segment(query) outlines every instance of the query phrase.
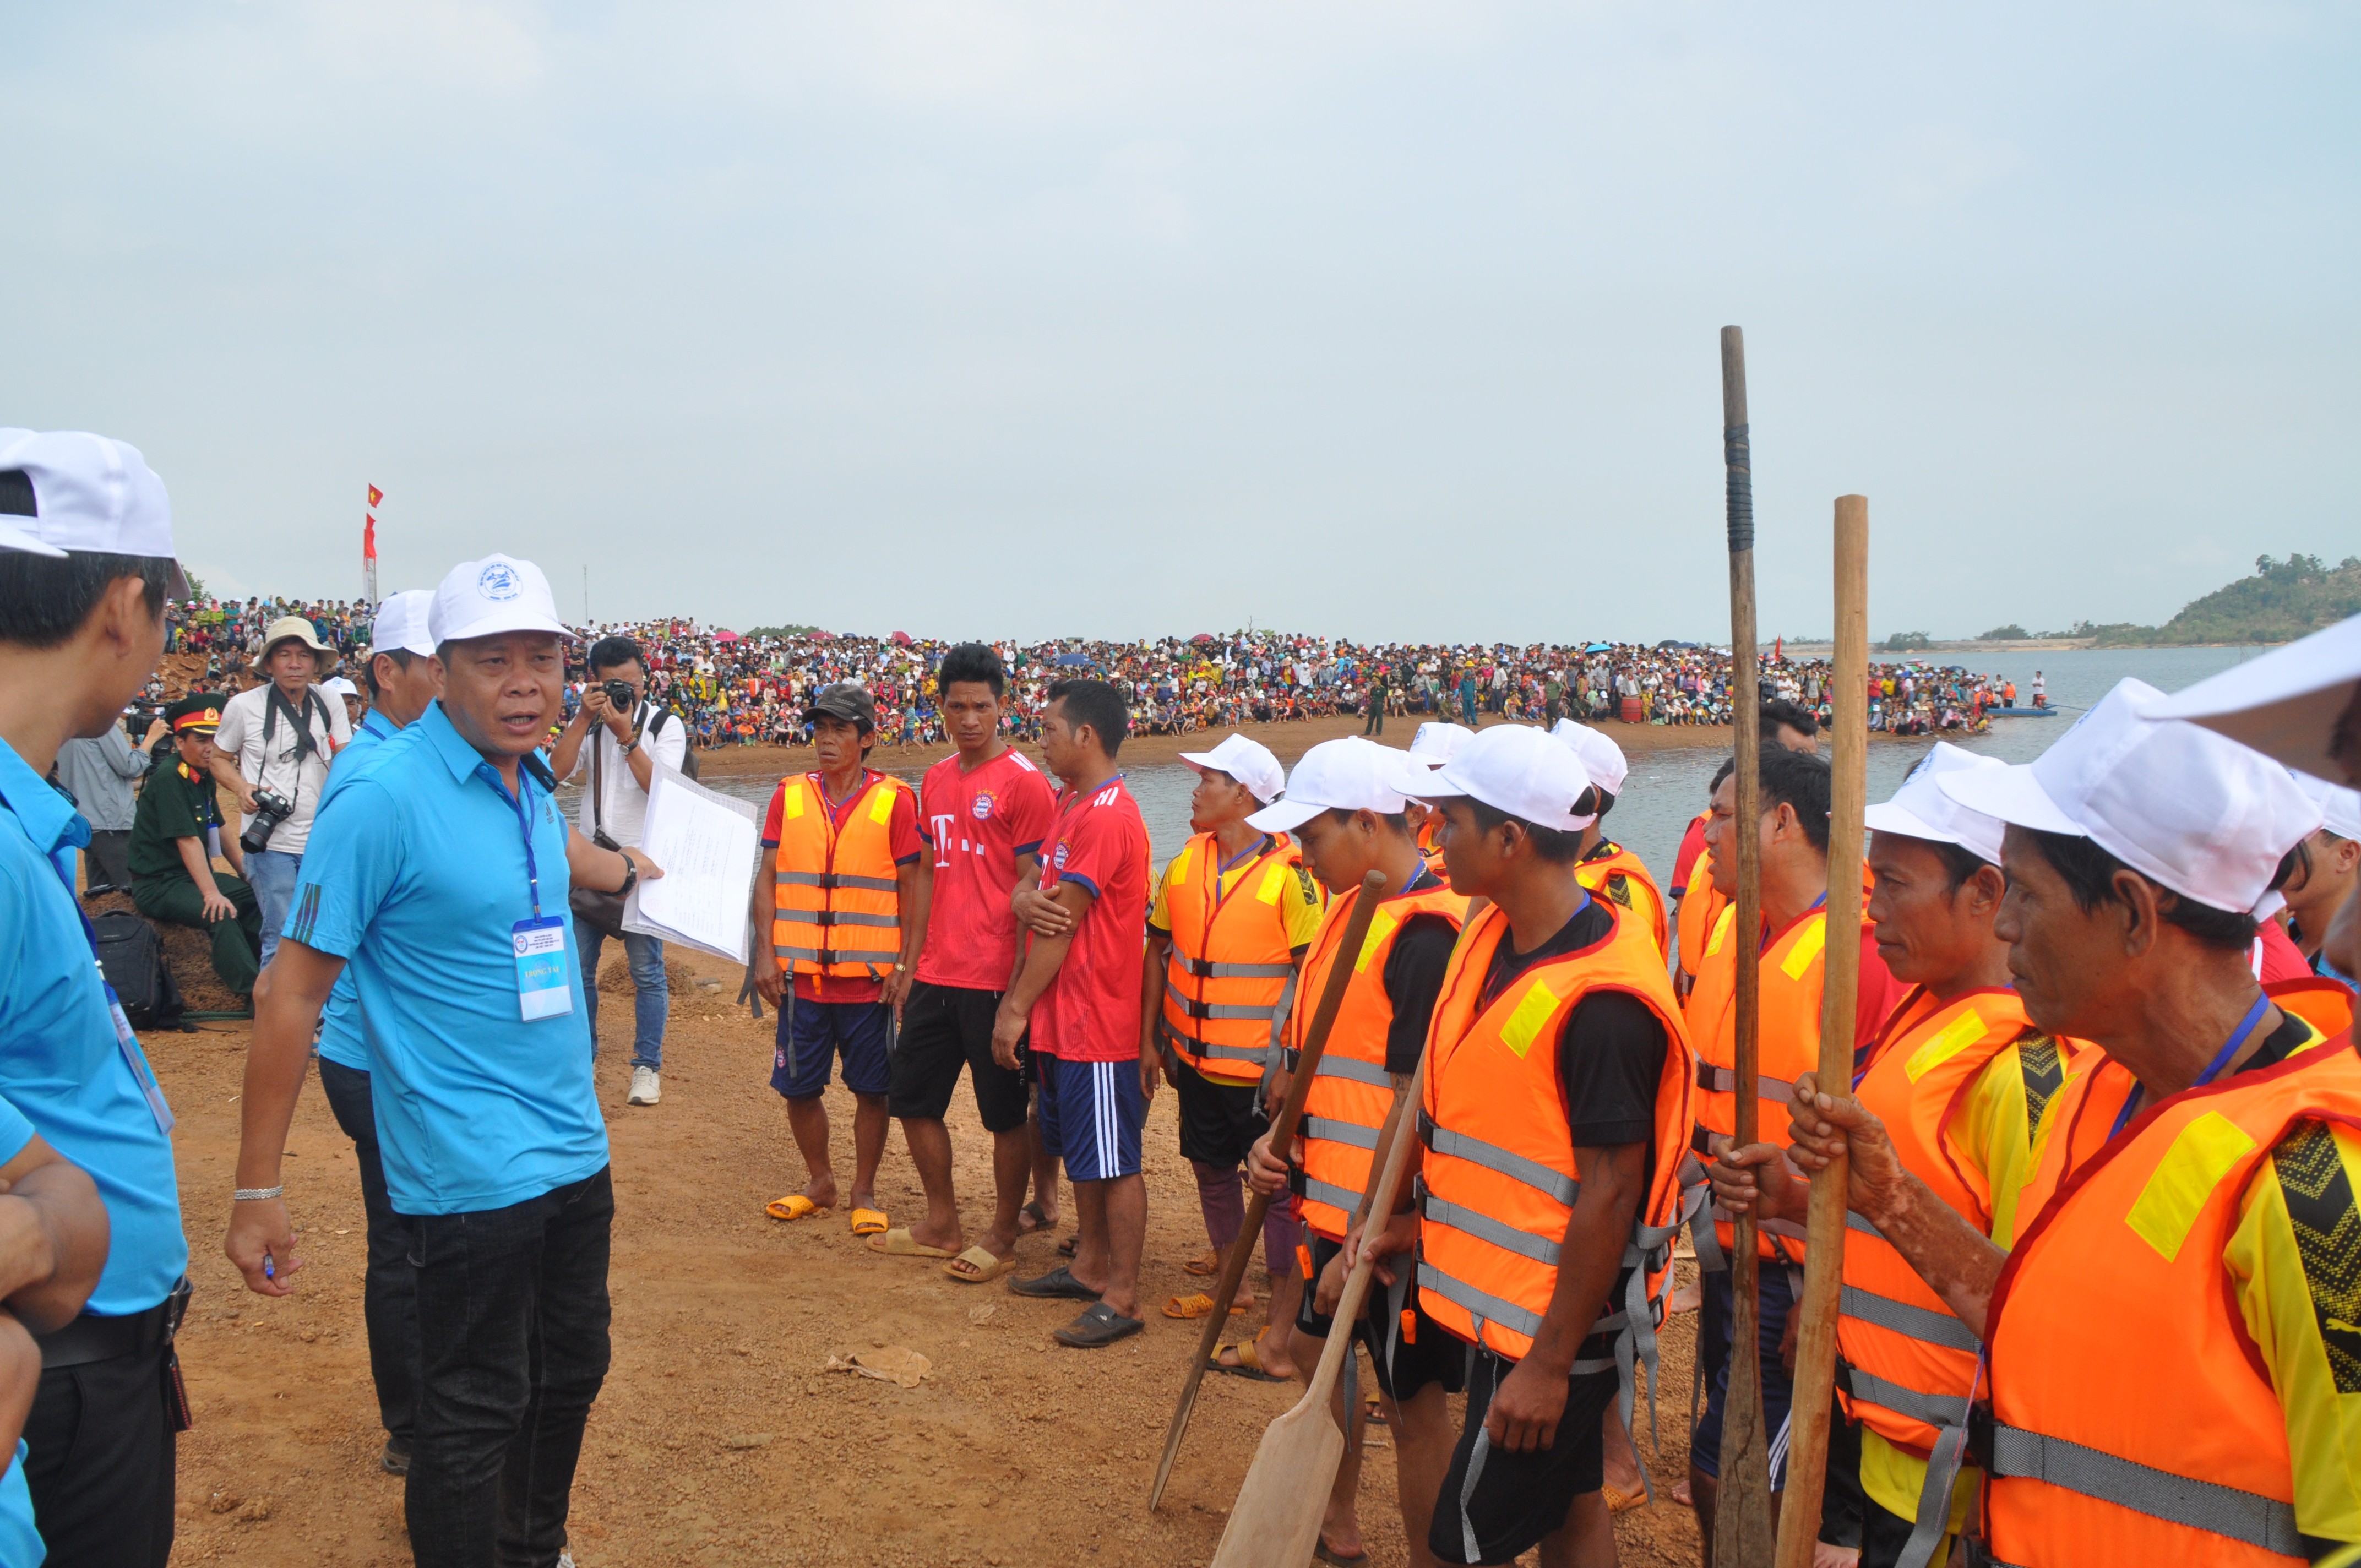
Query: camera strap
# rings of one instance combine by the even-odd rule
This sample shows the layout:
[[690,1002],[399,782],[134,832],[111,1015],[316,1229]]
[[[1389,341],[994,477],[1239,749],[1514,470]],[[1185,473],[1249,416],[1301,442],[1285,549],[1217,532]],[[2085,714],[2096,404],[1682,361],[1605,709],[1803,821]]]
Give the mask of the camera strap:
[[274,681],[268,685],[259,777],[253,782],[259,787],[268,787],[268,773],[271,762],[270,745],[278,718],[283,710],[296,737],[292,752],[295,772],[289,794],[291,819],[300,808],[304,757],[320,753],[310,722],[315,713],[323,728],[333,734],[333,721],[316,688],[307,687],[300,715]]

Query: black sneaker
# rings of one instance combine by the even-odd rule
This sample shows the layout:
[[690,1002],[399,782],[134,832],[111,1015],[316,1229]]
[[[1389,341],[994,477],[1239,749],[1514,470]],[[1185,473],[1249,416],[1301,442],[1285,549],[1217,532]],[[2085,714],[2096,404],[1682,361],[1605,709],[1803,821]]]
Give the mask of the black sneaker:
[[389,1438],[383,1450],[380,1460],[382,1468],[389,1474],[405,1476],[410,1467],[412,1447],[407,1441],[397,1438]]

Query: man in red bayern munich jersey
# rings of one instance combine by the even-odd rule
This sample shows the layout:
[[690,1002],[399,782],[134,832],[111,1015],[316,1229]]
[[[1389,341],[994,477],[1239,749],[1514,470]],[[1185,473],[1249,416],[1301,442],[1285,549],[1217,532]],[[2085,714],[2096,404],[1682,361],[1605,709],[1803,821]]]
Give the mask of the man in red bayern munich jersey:
[[[968,1284],[995,1279],[1010,1268],[1032,1157],[1027,1124],[1028,1089],[1022,1068],[1003,1067],[993,1058],[994,1017],[1015,973],[1018,948],[1012,890],[1038,877],[1038,850],[1055,819],[1050,784],[1027,757],[1008,746],[998,732],[1005,676],[1000,656],[987,644],[964,643],[947,651],[936,676],[946,727],[959,751],[929,769],[922,783],[917,832],[928,849],[920,862],[931,883],[915,983],[905,1001],[890,1100],[928,1198],[928,1215],[912,1228],[913,1241],[952,1257],[942,1271]],[[955,1198],[951,1144],[944,1119],[964,1065],[982,1121],[992,1138],[996,1203],[993,1224],[978,1245],[967,1245]]]
[[1139,1332],[1137,1281],[1147,1219],[1139,1135],[1159,1063],[1140,1048],[1141,978],[1149,876],[1148,833],[1113,760],[1128,730],[1126,705],[1116,687],[1096,680],[1068,680],[1052,685],[1040,738],[1045,759],[1067,787],[1042,855],[1040,901],[1057,905],[1038,921],[1022,967],[998,1008],[992,1036],[995,1060],[1013,1068],[1029,1023],[1040,1088],[1038,1117],[1044,1146],[1062,1158],[1074,1188],[1080,1235],[1073,1261],[1035,1279],[1010,1281],[1022,1296],[1075,1299],[1093,1303],[1052,1337],[1074,1348],[1099,1348]]

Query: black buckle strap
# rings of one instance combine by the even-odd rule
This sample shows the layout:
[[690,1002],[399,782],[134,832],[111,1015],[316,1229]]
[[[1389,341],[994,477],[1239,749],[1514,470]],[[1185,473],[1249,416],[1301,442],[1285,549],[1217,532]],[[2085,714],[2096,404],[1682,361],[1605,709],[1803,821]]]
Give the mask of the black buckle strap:
[[164,1300],[140,1312],[118,1317],[82,1315],[53,1332],[36,1335],[45,1370],[86,1365],[145,1353],[170,1344],[185,1312],[192,1288],[184,1277]]
[[1977,1400],[1970,1408],[1967,1420],[1966,1453],[1969,1462],[1988,1474],[1992,1474],[1995,1420],[1990,1400]]

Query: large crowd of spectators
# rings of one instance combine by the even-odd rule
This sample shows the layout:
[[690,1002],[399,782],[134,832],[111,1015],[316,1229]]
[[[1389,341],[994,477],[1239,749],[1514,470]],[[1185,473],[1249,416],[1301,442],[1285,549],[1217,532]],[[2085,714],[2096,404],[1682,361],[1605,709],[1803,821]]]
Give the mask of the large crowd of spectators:
[[[1367,714],[1378,704],[1389,717],[1475,722],[1487,715],[1548,724],[1564,716],[1680,726],[1727,724],[1730,713],[1728,653],[1695,644],[1375,644],[1265,630],[1126,641],[1073,640],[995,643],[1010,672],[1009,725],[1020,738],[1036,738],[1050,683],[1068,674],[1091,674],[1126,688],[1142,733],[1187,734],[1243,725]],[[807,743],[804,701],[820,686],[842,679],[862,683],[874,696],[887,743],[934,745],[943,738],[929,676],[949,642],[898,634],[883,640],[820,631],[742,635],[682,617],[587,628],[583,647],[596,635],[631,635],[646,652],[651,697],[681,714],[697,746]],[[170,652],[207,655],[202,684],[213,689],[237,684],[269,622],[289,613],[311,619],[321,639],[347,655],[368,645],[368,607],[358,601],[308,601],[273,598],[172,605]],[[1991,680],[1957,669],[1916,663],[1872,665],[1871,728],[1905,735],[1979,730],[2000,699]],[[1766,688],[1828,718],[1831,669],[1826,661],[1789,659],[1775,652],[1763,658]],[[577,670],[568,694],[569,718],[585,676]]]

